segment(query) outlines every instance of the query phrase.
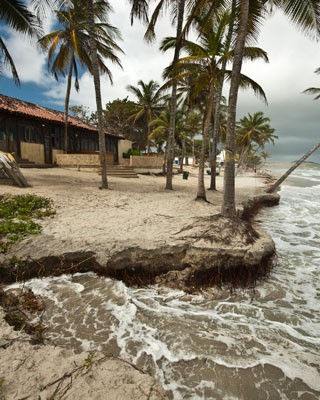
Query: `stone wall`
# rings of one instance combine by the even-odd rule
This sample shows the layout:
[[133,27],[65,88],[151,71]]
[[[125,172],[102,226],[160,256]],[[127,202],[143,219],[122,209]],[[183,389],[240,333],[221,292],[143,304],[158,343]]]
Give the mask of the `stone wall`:
[[44,145],[42,144],[30,143],[25,142],[21,142],[21,157],[37,164],[43,164],[45,163],[44,154]]
[[154,155],[146,156],[148,155],[144,156],[130,156],[130,166],[135,169],[162,169],[164,159],[162,155]]
[[[81,166],[90,167],[96,167],[100,165],[99,154],[56,154],[56,161],[58,166],[62,166],[77,167]],[[114,164],[114,154],[107,151],[107,164],[110,165]]]

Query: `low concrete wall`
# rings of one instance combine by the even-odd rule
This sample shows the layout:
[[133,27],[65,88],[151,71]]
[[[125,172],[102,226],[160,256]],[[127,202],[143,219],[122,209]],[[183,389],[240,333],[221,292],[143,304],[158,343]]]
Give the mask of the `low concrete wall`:
[[[58,166],[79,167],[77,166],[88,167],[93,167],[100,166],[99,153],[95,154],[56,154],[56,161]],[[107,153],[107,165],[114,165],[114,153]]]
[[124,159],[122,155],[122,154],[127,152],[128,150],[132,148],[132,141],[130,140],[119,140],[118,143],[118,154],[119,164],[122,165],[129,165],[129,159]]
[[55,149],[53,149],[52,152],[52,159],[54,160],[52,160],[54,164],[57,164],[57,156],[58,154],[62,154],[63,152],[63,150]]
[[163,164],[164,160],[162,155],[154,155],[150,156],[130,156],[130,166],[135,169],[162,169]]
[[21,157],[37,164],[43,164],[45,163],[44,154],[44,145],[42,144],[30,143],[25,142],[21,142]]

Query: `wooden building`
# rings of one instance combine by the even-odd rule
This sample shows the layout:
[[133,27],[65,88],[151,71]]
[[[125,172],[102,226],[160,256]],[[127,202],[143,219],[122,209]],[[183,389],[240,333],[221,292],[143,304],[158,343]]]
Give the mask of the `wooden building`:
[[[0,150],[11,153],[13,153],[18,162],[25,162],[29,161],[38,164],[56,164],[56,154],[63,153],[63,141],[64,131],[63,112],[51,109],[0,94]],[[69,116],[68,129],[68,154],[97,154],[99,149],[98,130],[96,127],[85,123],[73,117]],[[119,159],[119,142],[124,138],[106,133],[106,142],[107,160],[108,164],[117,164]]]

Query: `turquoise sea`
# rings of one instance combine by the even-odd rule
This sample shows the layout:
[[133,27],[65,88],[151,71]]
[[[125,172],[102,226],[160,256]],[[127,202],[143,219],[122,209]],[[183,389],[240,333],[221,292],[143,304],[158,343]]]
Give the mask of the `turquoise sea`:
[[[276,244],[278,256],[277,266],[266,281],[259,283],[254,292],[239,292],[232,295],[227,291],[210,290],[195,296],[187,295],[183,292],[156,287],[140,289],[127,287],[122,283],[90,274],[33,280],[25,285],[47,298],[46,322],[50,328],[47,333],[57,344],[73,347],[76,351],[87,350],[98,350],[123,357],[154,375],[167,390],[171,399],[276,400],[318,400],[320,396],[320,164],[306,164],[299,169],[282,185],[280,206],[262,210],[256,220],[270,233]],[[284,169],[272,167],[273,173],[280,175]]]

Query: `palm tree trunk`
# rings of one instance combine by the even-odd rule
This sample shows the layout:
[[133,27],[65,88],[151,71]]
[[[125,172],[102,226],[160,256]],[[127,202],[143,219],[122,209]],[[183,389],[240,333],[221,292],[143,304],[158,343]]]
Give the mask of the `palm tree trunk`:
[[[211,138],[209,154],[210,172],[210,185],[208,189],[209,190],[216,190],[216,159],[217,153],[216,155],[217,149],[217,134],[215,131],[214,126],[215,122],[211,115],[211,122],[212,120],[211,127],[212,125],[211,134]],[[216,110],[216,94],[215,94],[213,102],[212,110]]]
[[99,143],[99,154],[101,170],[101,189],[108,189],[106,155],[106,142],[105,137],[103,115],[102,110],[101,89],[100,82],[99,63],[97,53],[97,49],[96,42],[93,35],[94,29],[94,21],[93,0],[87,0],[87,4],[88,26],[90,48],[92,61],[92,66],[96,99],[97,113],[98,121]]
[[70,64],[67,81],[67,85],[65,101],[64,114],[64,152],[67,153],[68,149],[68,115],[70,95],[71,90],[71,86],[73,67],[73,55],[72,53]]
[[247,35],[249,11],[249,0],[241,0],[239,26],[234,54],[233,66],[232,71],[229,95],[227,129],[225,152],[226,150],[225,160],[224,183],[224,189],[222,209],[221,212],[224,217],[232,217],[236,215],[235,198],[235,134],[236,110],[241,69],[242,66],[243,52]]
[[[167,159],[166,164],[167,168],[166,175],[166,185],[165,189],[173,190],[172,182],[173,172],[174,146],[175,127],[175,123],[177,103],[177,81],[173,80],[171,96],[170,107],[170,119],[168,139],[167,146]],[[173,61],[173,65],[175,65],[179,58],[181,46],[181,36],[184,16],[185,0],[175,0],[178,1],[178,7],[177,28],[176,33],[177,41],[175,49]]]
[[210,168],[211,172],[210,179],[210,183],[209,190],[217,190],[216,187],[216,165],[217,151],[217,147],[218,139],[217,134],[213,129],[212,140],[212,145],[210,163]]
[[182,141],[181,155],[180,160],[180,166],[179,170],[181,174],[183,171],[183,163],[186,151],[186,140],[183,136]]
[[[213,134],[214,148],[215,150],[211,156],[216,157],[212,160],[211,167],[210,190],[216,190],[216,167],[217,145],[219,140],[220,134],[220,113],[222,97],[224,78],[224,76],[227,64],[227,58],[224,58],[221,67],[221,71],[222,75],[218,80],[216,92],[216,100],[214,112],[214,125]],[[225,51],[228,51],[230,49],[234,28],[234,18],[232,18],[230,22],[226,39],[225,46]],[[235,10],[236,6],[236,0],[232,0],[231,15],[234,15]]]
[[151,130],[150,126],[150,122],[151,118],[148,118],[147,121],[147,154],[151,153],[150,152],[150,140],[149,138]]
[[204,181],[204,171],[205,157],[208,144],[209,132],[211,120],[213,104],[214,94],[214,83],[213,78],[210,83],[208,99],[207,103],[206,112],[205,118],[203,126],[203,133],[202,144],[199,163],[198,184],[198,190],[196,200],[205,200],[206,202],[206,197]]
[[284,174],[271,186],[266,190],[266,193],[270,193],[274,192],[279,185],[301,164],[304,161],[314,152],[320,147],[320,142],[312,148],[301,158]]

